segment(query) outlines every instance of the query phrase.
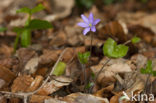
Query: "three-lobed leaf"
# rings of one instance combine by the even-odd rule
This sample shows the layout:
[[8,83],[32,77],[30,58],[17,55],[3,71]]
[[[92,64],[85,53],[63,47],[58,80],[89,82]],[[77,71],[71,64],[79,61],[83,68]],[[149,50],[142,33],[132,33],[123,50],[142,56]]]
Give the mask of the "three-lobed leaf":
[[31,9],[26,7],[19,9],[15,12],[18,13],[26,13],[31,14]]
[[116,58],[124,57],[127,53],[128,51],[128,47],[124,45],[120,44],[121,45],[117,45],[117,44],[113,39],[109,38],[109,40],[108,38],[103,47],[103,51],[104,55],[109,57]]
[[20,9],[15,12],[19,13],[25,13],[32,14],[40,11],[44,9],[44,6],[41,4],[40,4],[35,7],[31,9],[26,7]]
[[152,61],[150,60],[148,60],[146,66],[146,68],[141,68],[140,71],[142,74],[153,74],[151,75],[156,76],[156,71],[153,71],[152,68]]
[[63,74],[64,74],[66,66],[67,65],[63,62],[59,62],[54,70],[53,75],[59,76]]
[[40,11],[44,9],[45,8],[42,4],[38,4],[37,6],[31,9],[31,12],[32,14]]
[[78,52],[78,58],[80,62],[80,63],[84,64],[88,63],[89,58],[90,56],[90,52],[88,52],[82,53]]
[[131,41],[133,44],[140,42],[141,39],[140,38],[135,36],[135,37],[132,38]]
[[0,32],[3,32],[7,30],[8,29],[4,27],[0,27]]
[[33,30],[36,29],[45,29],[52,28],[51,22],[50,24],[48,21],[36,19],[32,19],[34,20],[31,20],[29,24],[26,28]]

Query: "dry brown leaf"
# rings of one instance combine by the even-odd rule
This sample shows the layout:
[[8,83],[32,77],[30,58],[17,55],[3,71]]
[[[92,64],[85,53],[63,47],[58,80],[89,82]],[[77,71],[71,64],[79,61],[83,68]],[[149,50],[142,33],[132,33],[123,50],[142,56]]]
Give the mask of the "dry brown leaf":
[[52,98],[48,99],[46,99],[44,103],[67,103],[67,102],[56,99]]
[[54,47],[56,47],[61,46],[66,44],[67,37],[66,36],[64,32],[62,31],[61,30],[58,34],[51,37],[53,39],[50,41],[50,45]]
[[29,87],[30,87],[32,82],[33,82],[34,79],[29,75],[24,75],[22,76],[23,75],[19,76],[14,80],[12,87],[11,85],[11,91],[14,92],[26,92]]
[[[19,65],[19,71],[23,71],[24,68],[23,68],[25,65],[32,57],[36,57],[37,56],[37,53],[31,49],[28,49],[28,48],[21,48],[19,50],[17,50],[16,55],[18,58],[20,63],[20,65]],[[22,69],[23,68],[23,69]]]
[[5,57],[10,57],[11,56],[13,52],[13,48],[8,46],[4,44],[3,43],[0,47],[0,55],[4,56]]
[[51,5],[52,3],[52,6],[51,6],[54,13],[43,18],[46,20],[51,21],[52,21],[64,18],[70,15],[71,12],[75,2],[74,0],[58,0],[60,1],[56,0],[52,0],[54,1],[49,1]]
[[37,89],[41,84],[44,78],[43,77],[38,75],[39,76],[36,76],[34,80],[31,84],[29,88],[26,90],[29,92],[31,92]]
[[7,83],[2,79],[0,79],[0,89]]
[[118,13],[117,19],[120,20],[121,20],[127,24],[135,25],[139,25],[149,28],[154,32],[156,33],[156,18],[155,20],[156,16],[156,13],[150,14],[149,14],[142,12],[131,13],[127,12],[120,12],[122,13]]
[[7,103],[7,101],[5,97],[1,96],[0,97],[0,103]]
[[[121,58],[117,59],[111,59],[109,63],[105,66],[103,70],[104,74],[104,76],[109,77],[113,76],[115,74],[113,73],[118,73],[131,72],[132,71],[131,68],[130,64],[127,62],[129,61]],[[95,74],[99,72],[101,69],[103,65],[103,62],[104,64],[107,60],[107,58],[103,58],[105,59],[102,59],[98,65],[94,66],[91,67],[92,70]]]
[[[71,78],[63,77],[65,76],[61,76],[59,77],[55,77],[56,80],[52,80],[44,85],[43,88],[42,88],[36,93],[39,95],[47,95],[51,94],[56,91],[60,89],[61,87],[66,86],[70,84],[71,81],[72,83],[72,79]],[[69,82],[68,83],[64,83],[56,81],[57,80],[65,82]]]
[[69,103],[109,103],[108,99],[106,98],[97,97],[89,94],[78,93],[74,93],[72,94],[71,94],[65,97],[64,98],[63,100],[68,102]]
[[32,58],[28,61],[26,65],[25,64],[24,72],[28,72],[26,73],[32,74],[36,72],[38,64],[39,64],[39,58],[37,57],[33,57],[35,58]]
[[1,65],[0,66],[0,78],[2,79],[8,84],[17,76],[11,71],[7,68]]
[[98,28],[99,30],[98,37],[104,39],[108,37],[110,35],[112,37],[114,37],[114,39],[119,39],[120,42],[124,42],[127,41],[127,36],[128,30],[126,24],[123,23],[125,22],[118,21],[114,21],[112,22],[111,22],[105,25],[99,25]]
[[[84,36],[79,34],[82,32],[80,32],[80,28],[79,30],[77,26],[72,27],[74,26],[65,26],[65,32],[67,36],[67,41],[69,45],[76,46],[82,44],[84,41]],[[82,29],[82,28],[81,27],[81,29]]]
[[[92,46],[94,46],[101,47],[104,43],[104,41],[96,38],[94,37],[92,38],[94,38],[92,42]],[[84,42],[85,46],[90,46],[91,44],[91,38],[90,37],[86,37]]]
[[114,84],[111,85],[105,88],[103,88],[96,92],[94,95],[100,97],[107,98],[111,95],[111,91],[112,92],[114,88]]
[[50,99],[51,97],[50,96],[46,96],[36,95],[32,95],[30,99],[30,103],[43,103],[46,99]]

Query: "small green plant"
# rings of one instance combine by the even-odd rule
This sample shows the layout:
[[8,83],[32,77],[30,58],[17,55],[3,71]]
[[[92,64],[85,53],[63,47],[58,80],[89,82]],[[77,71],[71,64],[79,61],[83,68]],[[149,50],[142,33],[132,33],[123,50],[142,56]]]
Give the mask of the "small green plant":
[[53,75],[59,76],[63,74],[64,74],[66,66],[67,65],[63,62],[59,62],[56,67],[53,73]]
[[156,71],[152,70],[152,61],[150,60],[148,60],[145,68],[141,68],[140,71],[142,74],[149,74],[155,76],[156,76]]
[[4,27],[0,27],[0,32],[4,32],[8,29]]
[[109,57],[116,58],[120,58],[125,56],[126,55],[128,51],[128,47],[122,44],[117,45],[117,43],[113,40],[114,39],[108,38],[105,43],[103,47],[103,51],[104,55]]
[[132,38],[131,41],[133,44],[140,42],[142,40],[140,38],[135,36],[135,37]]
[[76,3],[78,7],[84,7],[88,9],[91,8],[95,1],[96,0],[76,0]]
[[87,64],[90,56],[90,52],[88,52],[82,53],[78,52],[78,58],[81,64]]
[[32,14],[40,11],[44,9],[44,6],[41,4],[39,4],[39,5],[31,9],[26,7],[20,9],[15,12],[20,13],[24,13],[28,14],[28,18],[26,22],[24,27],[16,27],[14,28],[14,32],[18,33],[17,34],[14,44],[14,50],[16,50],[19,40],[20,38],[21,40],[21,46],[24,47],[28,47],[31,43],[31,32],[32,30],[41,29],[45,29],[52,28],[51,22],[50,24],[48,21],[36,19],[31,19]]
[[116,2],[122,2],[124,0],[103,0],[103,2],[105,5],[109,5]]

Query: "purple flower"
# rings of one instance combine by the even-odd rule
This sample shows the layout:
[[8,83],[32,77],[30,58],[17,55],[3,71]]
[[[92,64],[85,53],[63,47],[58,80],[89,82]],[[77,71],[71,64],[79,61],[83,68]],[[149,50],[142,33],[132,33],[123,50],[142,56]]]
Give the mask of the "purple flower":
[[81,22],[77,24],[79,26],[85,28],[83,32],[84,35],[86,35],[89,31],[96,32],[96,30],[95,25],[99,23],[100,21],[100,19],[95,19],[95,21],[93,15],[91,12],[88,18],[82,14],[81,17],[82,18],[84,22]]

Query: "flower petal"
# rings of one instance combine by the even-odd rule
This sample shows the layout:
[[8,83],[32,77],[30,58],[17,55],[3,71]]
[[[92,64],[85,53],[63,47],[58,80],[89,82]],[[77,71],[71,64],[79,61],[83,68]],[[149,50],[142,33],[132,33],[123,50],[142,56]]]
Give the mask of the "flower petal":
[[90,23],[93,23],[94,19],[93,14],[91,12],[89,15],[89,19],[88,17]]
[[83,22],[79,22],[77,25],[81,27],[89,27],[89,25]]
[[92,26],[91,29],[92,32],[96,32],[96,30],[95,26]]
[[81,17],[85,23],[89,24],[89,21],[87,17],[82,14]]
[[99,23],[100,21],[100,19],[96,19],[95,21],[94,19],[93,25],[95,25]]
[[83,32],[84,35],[86,35],[90,30],[89,26],[88,28],[85,28]]

